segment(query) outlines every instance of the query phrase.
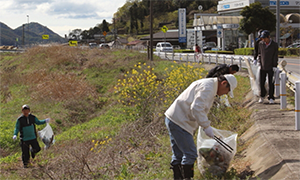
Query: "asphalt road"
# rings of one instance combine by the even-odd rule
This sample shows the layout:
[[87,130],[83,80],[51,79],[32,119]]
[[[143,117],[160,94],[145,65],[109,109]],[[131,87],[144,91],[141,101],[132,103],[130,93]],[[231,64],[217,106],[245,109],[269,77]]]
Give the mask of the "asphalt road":
[[297,76],[299,76],[300,78],[300,58],[280,58],[279,61],[284,60],[288,61],[287,62],[286,70],[287,68],[287,70],[297,74]]

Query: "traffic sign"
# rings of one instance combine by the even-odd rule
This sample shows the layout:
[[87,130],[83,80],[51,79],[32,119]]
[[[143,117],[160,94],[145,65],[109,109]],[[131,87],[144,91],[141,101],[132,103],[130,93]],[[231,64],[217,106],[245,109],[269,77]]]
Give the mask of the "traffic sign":
[[165,34],[168,30],[169,29],[165,26],[164,25],[161,29]]
[[79,43],[75,40],[70,40],[69,42],[69,46],[77,46],[78,44]]
[[42,38],[45,39],[49,39],[49,35],[44,34],[43,36],[42,34]]
[[198,11],[199,9],[200,11],[203,9],[202,5],[199,5],[198,7]]
[[107,34],[106,30],[105,32],[104,30],[103,35],[106,36]]

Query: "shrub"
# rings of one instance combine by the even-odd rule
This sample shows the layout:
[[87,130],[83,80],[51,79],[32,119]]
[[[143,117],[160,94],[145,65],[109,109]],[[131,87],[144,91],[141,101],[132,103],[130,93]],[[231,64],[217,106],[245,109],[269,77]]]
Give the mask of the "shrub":
[[204,72],[204,68],[198,68],[190,64],[180,64],[171,65],[171,67],[165,69],[166,75],[162,78],[163,80],[160,79],[155,75],[154,70],[151,66],[147,66],[145,62],[143,65],[140,63],[134,66],[136,67],[132,71],[125,74],[123,79],[119,79],[116,87],[115,88],[115,92],[119,94],[120,98],[119,102],[126,106],[135,106],[134,112],[128,112],[128,113],[136,115],[137,117],[147,121],[153,119],[154,115],[159,112],[159,108],[163,103],[167,108],[174,100],[189,84],[198,79],[202,78],[202,72]]
[[211,53],[224,54],[233,54],[233,51],[221,51],[223,50],[218,51],[208,50],[204,52],[207,53]]
[[237,48],[239,49],[235,49],[234,52],[235,55],[253,55],[254,53],[254,48]]
[[192,50],[181,49],[177,50],[174,50],[174,53],[193,53],[196,51]]

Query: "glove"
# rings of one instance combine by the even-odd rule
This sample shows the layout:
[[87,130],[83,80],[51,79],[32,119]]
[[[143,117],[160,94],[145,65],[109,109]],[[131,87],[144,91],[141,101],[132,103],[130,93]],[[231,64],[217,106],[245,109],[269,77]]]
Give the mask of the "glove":
[[50,121],[50,118],[46,118],[45,121],[47,123],[51,122]]
[[212,138],[214,137],[214,135],[213,130],[211,126],[210,126],[206,128],[205,127],[204,131],[206,135]]
[[13,137],[13,140],[16,140],[17,138],[17,136],[15,134]]
[[276,72],[277,71],[277,67],[273,67],[273,71]]
[[254,59],[253,64],[256,65],[257,65],[257,61],[258,60]]

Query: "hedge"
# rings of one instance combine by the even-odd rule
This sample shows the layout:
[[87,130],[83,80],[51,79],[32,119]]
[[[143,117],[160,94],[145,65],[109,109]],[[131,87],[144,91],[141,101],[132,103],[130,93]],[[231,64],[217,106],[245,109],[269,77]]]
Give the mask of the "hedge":
[[254,48],[240,48],[238,49],[234,49],[234,54],[237,55],[253,55],[254,53]]
[[[278,51],[278,55],[281,56],[289,56],[294,55],[299,56],[300,54],[300,48],[279,48]],[[254,48],[238,48],[240,49],[235,49],[234,52],[235,55],[254,55]]]
[[173,53],[195,53],[195,51],[191,50],[181,49],[177,49],[173,51],[175,52]]
[[223,54],[234,54],[233,51],[221,51],[223,50],[218,51],[208,50],[204,52],[206,53],[210,53]]

